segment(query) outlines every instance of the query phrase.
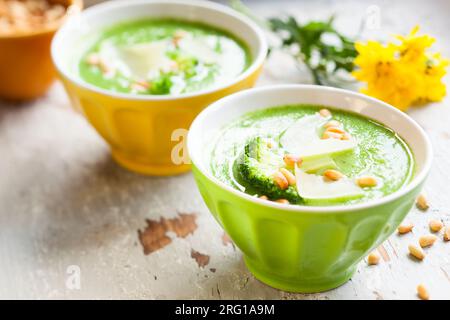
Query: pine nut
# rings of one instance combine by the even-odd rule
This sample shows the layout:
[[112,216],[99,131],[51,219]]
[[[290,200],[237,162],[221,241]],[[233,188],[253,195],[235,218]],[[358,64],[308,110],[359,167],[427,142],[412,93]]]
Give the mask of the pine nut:
[[419,260],[423,260],[425,258],[425,254],[423,250],[422,249],[418,247],[413,245],[409,245],[408,247],[410,255],[411,255],[417,259]]
[[419,238],[419,243],[422,248],[427,247],[428,247],[432,246],[437,239],[438,238],[434,235],[430,234],[430,235],[423,236]]
[[114,72],[115,72],[113,68],[112,70],[104,61],[100,59],[98,66],[104,75],[113,76]]
[[427,290],[423,284],[421,284],[417,286],[417,293],[419,298],[423,300],[429,300],[429,294]]
[[450,241],[450,226],[446,226],[444,233],[444,240],[446,241]]
[[433,232],[439,232],[443,227],[443,223],[441,221],[432,219],[434,220],[430,220],[429,225],[430,230]]
[[378,254],[374,252],[373,252],[369,254],[368,259],[368,264],[371,265],[377,265],[379,262],[380,258]]
[[274,182],[283,190],[287,189],[289,185],[288,181],[283,174],[279,171],[278,171],[273,174]]
[[363,188],[366,187],[373,187],[377,185],[377,180],[373,177],[369,176],[365,176],[357,179],[356,181],[359,186]]
[[280,171],[284,176],[287,180],[290,186],[296,185],[296,179],[294,175],[288,170],[284,168],[281,168]]
[[326,129],[326,132],[329,132],[338,133],[342,135],[346,133],[343,129],[336,127],[330,127]]
[[319,114],[323,117],[327,117],[331,116],[331,114],[330,110],[329,110],[325,108],[324,108],[320,110],[319,109]]
[[403,224],[398,227],[398,233],[401,234],[405,234],[411,232],[414,226],[412,223],[406,223],[408,224]]
[[262,195],[258,197],[260,198],[258,199],[264,200],[268,200],[268,197],[264,195]]
[[338,139],[338,140],[342,139],[342,134],[334,133],[336,132],[325,131],[322,136],[322,139]]
[[273,146],[273,145],[271,141],[269,141],[267,142],[267,146],[270,150]]
[[291,154],[286,154],[283,158],[284,161],[287,167],[289,167],[293,168],[296,163],[298,167],[299,166],[300,166],[303,160],[299,157]]
[[424,211],[428,209],[429,207],[429,205],[425,195],[424,194],[420,194],[417,199],[416,201],[416,205],[420,210]]
[[330,180],[335,181],[336,181],[344,177],[344,175],[340,172],[336,170],[328,169],[330,170],[327,170],[323,173],[324,177],[325,177]]
[[278,199],[274,201],[281,204],[290,204],[288,200],[284,199]]
[[131,89],[138,91],[146,91],[148,88],[149,87],[148,84],[143,85],[143,83],[137,82],[133,83],[132,83],[130,87],[131,87]]
[[143,86],[141,87],[149,88],[150,86],[148,82],[144,81],[136,81],[136,84]]
[[341,127],[342,125],[339,121],[335,120],[331,120],[325,124],[324,127],[325,128],[327,129],[331,127]]
[[173,35],[172,41],[175,46],[178,46],[180,41],[185,37],[187,36],[187,32],[183,30],[176,30]]
[[98,54],[94,53],[92,53],[88,55],[86,59],[86,63],[90,65],[98,65],[100,63],[100,59]]

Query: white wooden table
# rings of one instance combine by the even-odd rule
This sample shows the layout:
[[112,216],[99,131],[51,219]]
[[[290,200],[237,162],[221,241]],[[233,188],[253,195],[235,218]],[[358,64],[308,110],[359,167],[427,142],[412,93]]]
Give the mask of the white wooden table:
[[[425,214],[414,208],[406,219],[416,225],[413,233],[403,236],[393,235],[379,249],[383,259],[378,266],[369,266],[362,261],[354,278],[340,288],[324,293],[307,295],[285,293],[266,286],[255,279],[245,268],[241,252],[223,237],[223,232],[207,210],[197,190],[191,174],[168,178],[150,178],[127,172],[112,161],[106,144],[81,116],[72,111],[61,86],[57,82],[46,96],[32,103],[17,105],[0,103],[0,298],[63,299],[95,298],[179,299],[183,298],[240,299],[416,299],[416,284],[425,283],[433,299],[450,299],[450,244],[440,240],[428,250],[426,259],[421,264],[407,257],[407,245],[428,232],[428,219],[437,218],[450,225],[450,121],[449,97],[441,103],[410,111],[410,115],[427,131],[434,145],[435,161],[426,187],[431,207]],[[392,32],[406,32],[417,23],[437,38],[437,47],[450,58],[450,18],[450,2],[445,0],[427,1],[359,1],[355,0],[321,1],[254,1],[249,3],[255,13],[266,16],[288,12],[302,19],[325,18],[335,12],[338,28],[352,35],[369,5],[378,5],[381,10],[381,28],[365,34],[382,39]],[[293,63],[281,54],[275,54],[268,62],[259,85],[290,82],[308,82],[304,75],[300,74]],[[161,218],[172,219],[183,217],[181,229],[173,229],[174,220],[165,220],[166,231],[157,223]],[[151,243],[158,231],[166,234],[164,243]],[[148,250],[145,255],[138,231]]]

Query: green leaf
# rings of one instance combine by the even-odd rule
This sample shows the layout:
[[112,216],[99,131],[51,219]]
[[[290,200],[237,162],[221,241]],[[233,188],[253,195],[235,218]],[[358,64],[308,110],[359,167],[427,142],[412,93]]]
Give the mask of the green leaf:
[[[264,27],[266,27],[275,33],[281,40],[282,46],[287,49],[298,62],[304,63],[311,74],[316,84],[324,84],[333,82],[329,79],[339,71],[352,72],[355,67],[353,62],[357,54],[353,40],[337,31],[333,25],[335,16],[332,16],[325,21],[313,20],[302,25],[292,16],[282,17],[274,17],[267,20],[267,22],[261,22],[261,19],[252,13],[250,8],[246,7],[240,0],[231,0],[232,7],[251,18]],[[324,42],[324,34],[334,35],[340,44],[332,44]]]

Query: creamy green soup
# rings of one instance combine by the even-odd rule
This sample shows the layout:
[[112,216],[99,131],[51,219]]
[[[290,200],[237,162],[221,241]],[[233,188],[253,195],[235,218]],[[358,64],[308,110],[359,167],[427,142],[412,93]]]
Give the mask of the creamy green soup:
[[246,45],[234,36],[224,31],[202,24],[165,19],[163,20],[142,20],[120,24],[103,31],[99,39],[82,58],[79,64],[79,73],[82,79],[98,87],[116,92],[125,93],[159,95],[174,95],[193,92],[218,86],[228,83],[239,75],[249,66],[251,58]]
[[369,119],[353,113],[310,105],[294,105],[272,108],[247,114],[224,128],[213,146],[210,162],[212,174],[225,183],[239,190],[268,200],[284,203],[307,205],[336,205],[360,203],[385,196],[398,190],[407,184],[413,176],[414,160],[410,148],[395,132],[381,124]]

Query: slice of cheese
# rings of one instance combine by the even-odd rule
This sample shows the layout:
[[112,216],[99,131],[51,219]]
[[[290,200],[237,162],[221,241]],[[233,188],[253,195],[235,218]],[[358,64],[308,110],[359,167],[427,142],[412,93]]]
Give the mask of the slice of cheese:
[[136,79],[146,80],[153,74],[159,75],[160,70],[169,70],[173,62],[166,56],[166,51],[168,44],[167,40],[161,40],[152,42],[121,46],[117,46],[110,43],[105,43],[100,50],[99,54],[102,61],[112,69],[118,70],[122,74],[129,78]]
[[321,171],[323,171],[329,169],[337,169],[337,166],[335,162],[329,155],[327,155],[320,157],[316,158],[312,158],[304,160],[301,165],[301,169],[307,173],[315,173]]
[[307,201],[321,200],[336,201],[346,200],[356,198],[363,196],[363,191],[353,180],[346,177],[342,178],[337,181],[326,181],[323,176],[313,174],[309,174],[296,167],[295,170],[297,191],[300,197]]
[[349,140],[329,139],[321,139],[319,135],[323,126],[329,119],[321,116],[317,113],[316,114],[304,117],[297,121],[284,132],[280,138],[280,143],[288,152],[306,159],[335,154],[351,150],[355,148],[357,144],[356,140],[353,138]]
[[130,46],[126,46],[119,48],[119,57],[128,68],[133,78],[145,79],[150,75],[161,70],[169,69],[172,61],[165,55],[167,44],[165,41],[157,41],[148,43],[138,44]]

